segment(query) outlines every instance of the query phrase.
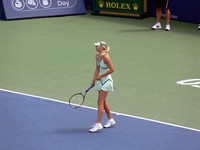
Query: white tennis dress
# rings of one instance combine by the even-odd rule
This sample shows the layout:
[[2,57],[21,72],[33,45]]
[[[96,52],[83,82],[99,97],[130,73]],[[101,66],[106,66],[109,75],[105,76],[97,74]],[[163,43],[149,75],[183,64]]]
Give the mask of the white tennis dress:
[[[112,78],[111,74],[108,75],[103,77],[102,76],[101,80],[97,80],[95,84],[96,90],[99,90],[97,91],[102,90],[108,92],[114,91],[113,79]],[[100,75],[104,73],[109,69],[107,65],[108,64],[105,64],[103,59],[99,60],[101,61],[97,61],[97,64],[100,68],[99,76]]]

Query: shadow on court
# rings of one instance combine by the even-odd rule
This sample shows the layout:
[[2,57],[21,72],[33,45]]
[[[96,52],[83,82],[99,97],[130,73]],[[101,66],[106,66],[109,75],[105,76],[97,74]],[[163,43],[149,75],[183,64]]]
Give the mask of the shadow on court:
[[[168,125],[121,115],[112,114],[117,122],[115,127],[108,129],[104,129],[97,133],[89,133],[88,130],[90,126],[94,121],[96,117],[96,110],[86,108],[72,109],[67,104],[32,96],[25,95],[8,91],[0,90],[0,127],[1,131],[0,138],[0,150],[53,150],[57,149],[62,150],[67,150],[72,149],[77,150],[81,149],[86,150],[108,150],[112,149],[117,150],[162,150],[197,150],[200,146],[200,133],[199,131]],[[105,116],[102,122],[106,122]]]
[[88,128],[63,128],[61,129],[57,129],[49,133],[54,134],[81,134],[88,133],[87,129],[88,131]]

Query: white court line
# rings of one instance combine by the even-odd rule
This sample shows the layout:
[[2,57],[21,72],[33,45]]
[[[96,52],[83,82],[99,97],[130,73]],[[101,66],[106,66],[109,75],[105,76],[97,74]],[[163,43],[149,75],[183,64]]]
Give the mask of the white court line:
[[[124,116],[138,119],[143,120],[144,120],[148,121],[162,124],[175,127],[181,128],[194,131],[200,132],[200,130],[198,129],[187,127],[174,124],[169,123],[156,120],[146,118],[135,116],[130,115],[121,113],[115,112],[112,111],[113,114]],[[0,89],[0,91],[3,91],[16,94],[21,95],[27,96],[29,97],[40,98],[40,99],[52,101],[60,103],[68,104],[68,102],[65,102],[49,98],[38,96],[33,95],[19,92],[8,90],[4,89]],[[98,110],[96,109],[98,108],[95,108],[87,106],[80,106],[88,109]]]

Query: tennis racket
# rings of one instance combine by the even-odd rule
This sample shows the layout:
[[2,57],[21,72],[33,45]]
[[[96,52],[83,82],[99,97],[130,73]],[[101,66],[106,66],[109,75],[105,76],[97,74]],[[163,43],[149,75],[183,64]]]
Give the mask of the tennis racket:
[[86,89],[84,93],[77,93],[71,96],[69,100],[69,105],[74,108],[78,108],[83,104],[87,93],[90,89],[94,87],[94,84],[92,84],[87,90]]

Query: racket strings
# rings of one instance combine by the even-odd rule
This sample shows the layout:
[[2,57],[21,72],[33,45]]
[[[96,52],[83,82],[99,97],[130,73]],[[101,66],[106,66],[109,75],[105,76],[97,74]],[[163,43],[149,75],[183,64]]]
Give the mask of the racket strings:
[[69,102],[72,107],[80,107],[82,104],[84,100],[84,99],[83,95],[79,93],[80,94],[75,94],[75,95],[71,97]]

